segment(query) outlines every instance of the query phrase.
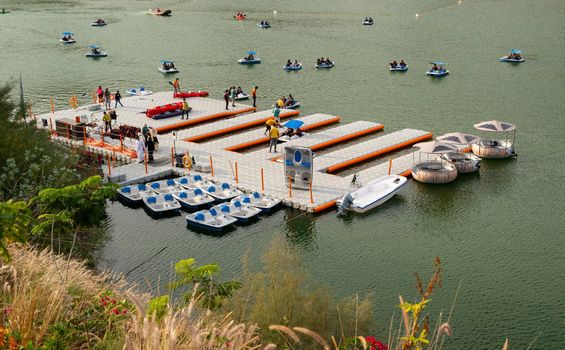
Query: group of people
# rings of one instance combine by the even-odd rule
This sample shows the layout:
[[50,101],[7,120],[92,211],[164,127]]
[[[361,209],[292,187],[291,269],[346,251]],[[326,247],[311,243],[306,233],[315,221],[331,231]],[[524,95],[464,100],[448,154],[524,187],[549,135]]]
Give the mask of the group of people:
[[95,46],[91,48],[91,53],[97,55],[101,54],[101,52],[99,48],[100,47]]
[[255,58],[256,57],[252,54],[250,54],[243,59],[248,60],[254,60]]
[[120,92],[118,89],[115,94],[111,94],[108,88],[104,89],[103,90],[101,86],[98,86],[96,93],[97,93],[98,101],[99,104],[105,103],[105,107],[106,109],[110,109],[111,108],[111,104],[112,96],[115,102],[115,109],[119,103],[123,108],[123,104],[121,102],[122,97]]
[[293,63],[289,58],[285,66],[286,67],[299,67],[302,65],[296,60],[295,59]]
[[142,131],[142,136],[139,137],[136,143],[137,158],[139,163],[143,163],[145,160],[145,153],[147,153],[147,162],[153,162],[154,160],[153,152],[158,150],[159,142],[157,137],[157,133],[156,129],[152,127],[148,127],[145,123],[141,131]]
[[240,12],[238,12],[234,17],[234,18],[239,19],[243,19],[247,16],[244,13]]
[[266,20],[262,20],[260,23],[261,26],[266,26],[270,25],[268,21]]
[[63,35],[62,40],[66,42],[67,41],[73,41],[74,39],[71,34],[67,35]]
[[[224,95],[224,100],[226,104],[225,109],[228,110],[229,108],[230,100],[232,104],[232,107],[236,107],[235,102],[237,98],[244,94],[243,90],[240,86],[236,88],[235,86],[231,86],[228,90],[225,90]],[[255,86],[251,91],[251,96],[253,100],[253,107],[256,107],[256,103],[257,93],[258,86]]]
[[399,68],[404,68],[406,67],[406,63],[402,59],[399,63],[395,60],[390,63],[391,68],[396,68],[401,67]]
[[276,107],[283,108],[291,106],[295,104],[295,100],[293,96],[290,94],[289,93],[288,97],[282,96],[276,103]]
[[163,71],[164,70],[167,70],[176,69],[174,63],[172,62],[164,62],[162,66]]
[[296,138],[304,136],[303,135],[303,133],[301,129],[299,128],[294,129],[292,128],[287,128],[285,132],[281,135],[283,136],[287,136],[292,139],[292,138]]
[[278,140],[280,136],[279,128],[281,127],[280,123],[280,119],[277,112],[275,112],[279,110],[277,106],[275,106],[274,111],[274,118],[267,120],[266,125],[265,135],[269,134],[269,154],[274,150],[275,153],[277,153],[277,148]]
[[434,63],[432,67],[431,68],[432,71],[445,71],[445,68],[444,67],[440,65],[438,67],[438,65]]
[[102,24],[106,22],[102,19],[100,18],[96,20],[95,23],[98,24]]
[[365,18],[364,22],[371,23],[373,23],[373,21],[372,17],[365,17]]
[[322,57],[318,59],[317,60],[317,65],[329,65],[333,64],[329,57],[325,59]]
[[522,58],[520,54],[521,53],[510,53],[507,57],[507,59],[513,59],[520,60]]

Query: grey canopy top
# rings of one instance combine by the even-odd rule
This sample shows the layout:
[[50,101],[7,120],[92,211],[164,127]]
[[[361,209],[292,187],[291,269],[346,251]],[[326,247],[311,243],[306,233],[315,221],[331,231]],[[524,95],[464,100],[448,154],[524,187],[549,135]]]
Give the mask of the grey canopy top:
[[485,121],[474,125],[475,129],[483,131],[490,131],[499,132],[512,131],[516,129],[516,126],[512,124],[495,120],[490,120],[492,121]]

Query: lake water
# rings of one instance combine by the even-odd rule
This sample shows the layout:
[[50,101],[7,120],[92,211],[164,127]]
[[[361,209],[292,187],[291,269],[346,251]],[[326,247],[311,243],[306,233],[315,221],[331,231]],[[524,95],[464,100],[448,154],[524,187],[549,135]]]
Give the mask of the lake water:
[[[342,122],[369,120],[383,123],[387,132],[409,127],[441,133],[456,131],[473,132],[472,125],[483,120],[498,119],[517,124],[516,159],[484,162],[479,175],[464,176],[446,186],[427,186],[410,181],[404,193],[369,215],[337,218],[334,211],[317,216],[286,209],[221,238],[201,235],[187,229],[183,217],[154,221],[141,210],[128,209],[117,203],[109,205],[108,229],[112,237],[103,251],[101,266],[127,273],[165,247],[163,252],[127,276],[143,284],[146,278],[154,285],[168,279],[171,262],[191,256],[203,263],[220,263],[226,277],[236,276],[241,269],[240,256],[250,250],[255,262],[272,237],[279,236],[300,253],[315,278],[335,290],[338,295],[374,293],[381,327],[376,333],[381,339],[400,295],[415,296],[413,270],[426,276],[436,255],[442,257],[446,281],[432,301],[432,312],[448,311],[459,283],[463,281],[452,321],[454,335],[447,346],[453,349],[497,349],[509,335],[513,349],[524,348],[541,333],[532,349],[554,349],[562,347],[561,336],[565,327],[564,161],[563,150],[565,71],[559,66],[565,55],[565,3],[561,0],[466,0],[299,1],[249,1],[162,1],[159,6],[174,10],[171,18],[158,18],[142,14],[156,3],[147,1],[25,1],[0,0],[0,6],[14,11],[8,15],[0,15],[0,82],[23,75],[26,96],[34,102],[34,111],[47,111],[50,95],[61,109],[73,93],[87,104],[89,92],[99,85],[122,90],[141,85],[153,90],[168,89],[168,79],[156,71],[160,58],[175,59],[183,88],[208,90],[218,99],[227,86],[259,87],[259,108],[267,108],[276,96],[291,93],[302,102],[301,115],[322,112],[342,116]],[[425,76],[426,65],[434,59],[448,62],[451,75],[436,81]],[[510,48],[521,48],[527,61],[519,67],[496,62]],[[255,67],[238,66],[235,61],[250,49],[257,50],[264,63]],[[109,52],[109,57],[96,61],[84,57],[88,45],[96,43]],[[394,59],[405,59],[410,67],[406,74],[389,74],[387,63]],[[331,56],[337,67],[328,71],[317,71],[312,67],[319,56]],[[305,68],[297,73],[284,72],[281,68],[288,58],[303,61]],[[77,45],[62,46],[57,40],[62,31],[76,32]],[[101,16],[111,23],[103,28],[90,27],[90,22]],[[263,31],[254,25],[263,18],[271,21],[273,28]],[[248,13],[248,20],[239,22],[231,18],[239,9]],[[376,24],[370,27],[360,25],[364,16],[372,16]]]

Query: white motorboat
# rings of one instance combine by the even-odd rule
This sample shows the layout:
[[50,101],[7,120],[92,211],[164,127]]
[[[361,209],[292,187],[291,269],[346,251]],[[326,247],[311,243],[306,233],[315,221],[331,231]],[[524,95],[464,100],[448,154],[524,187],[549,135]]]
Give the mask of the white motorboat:
[[204,191],[219,201],[225,201],[230,200],[242,194],[242,192],[226,183],[220,184],[214,184],[210,186],[206,187],[201,187]]
[[160,16],[170,16],[172,15],[172,11],[170,10],[166,10],[154,9],[156,10],[149,9],[146,13],[146,14]]
[[154,92],[153,91],[147,90],[146,91],[144,87],[139,87],[139,89],[133,88],[126,90],[126,92],[128,95],[135,96],[143,96],[150,95]]
[[205,193],[199,188],[194,188],[196,189],[185,190],[173,193],[173,197],[180,203],[183,208],[187,209],[192,211],[201,209],[206,206],[212,204],[215,200],[214,198]]
[[120,201],[127,205],[134,206],[138,206],[142,204],[142,198],[152,194],[152,191],[144,184],[139,184],[135,185],[124,186],[117,190]]
[[153,195],[147,196],[142,198],[144,206],[148,211],[152,215],[161,216],[167,214],[171,214],[178,213],[182,205],[174,198],[172,194],[168,193],[169,194],[157,195]]
[[247,205],[242,204],[242,202],[234,199],[229,203],[221,203],[211,208],[215,209],[224,214],[232,217],[236,218],[238,222],[242,223],[246,223],[252,220],[257,218],[261,211],[260,209]]
[[394,196],[407,182],[407,178],[399,175],[387,175],[372,181],[360,188],[347,194],[336,202],[340,211],[349,210],[360,213],[366,212],[384,203]]
[[207,180],[205,180],[200,176],[202,175],[196,175],[192,176],[185,176],[174,179],[175,182],[179,185],[187,189],[204,188],[208,187],[213,185],[213,183]]
[[282,200],[264,196],[257,192],[252,193],[254,194],[248,195],[240,195],[233,200],[240,200],[243,204],[247,204],[254,207],[259,209],[266,214],[271,212],[275,210],[280,204]]
[[237,221],[237,219],[218,212],[218,211],[214,209],[206,210],[199,211],[195,213],[189,214],[186,217],[187,224],[196,228],[214,232],[220,232],[232,228]]
[[235,98],[235,100],[244,100],[249,99],[249,95],[247,94],[242,92],[242,93],[237,94]]
[[173,193],[184,190],[184,188],[176,183],[174,179],[169,179],[167,180],[163,180],[147,183],[147,187],[151,189],[154,193],[159,194],[168,194]]

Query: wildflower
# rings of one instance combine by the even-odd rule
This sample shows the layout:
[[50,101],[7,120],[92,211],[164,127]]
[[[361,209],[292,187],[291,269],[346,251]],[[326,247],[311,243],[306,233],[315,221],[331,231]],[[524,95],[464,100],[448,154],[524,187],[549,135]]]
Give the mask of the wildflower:
[[8,349],[11,350],[18,350],[19,348],[19,347],[16,340],[13,336],[10,336],[9,341],[9,345]]
[[127,309],[123,309],[122,312],[123,315],[127,314],[128,310]]
[[114,308],[110,311],[116,315],[119,315],[120,312],[119,312],[118,308]]
[[8,333],[6,328],[3,328],[1,325],[0,327],[0,348],[4,348],[6,344],[5,343],[5,335]]

